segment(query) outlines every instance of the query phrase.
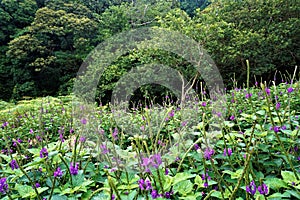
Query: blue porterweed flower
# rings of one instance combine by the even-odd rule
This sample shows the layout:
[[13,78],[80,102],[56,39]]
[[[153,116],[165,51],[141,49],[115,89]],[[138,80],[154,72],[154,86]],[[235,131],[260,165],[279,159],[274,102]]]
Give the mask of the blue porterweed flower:
[[151,195],[152,199],[155,199],[159,197],[159,195],[157,191],[158,190],[152,190]]
[[252,93],[247,93],[245,96],[246,99],[250,98],[252,95]]
[[258,190],[260,194],[267,195],[268,193],[268,186],[267,185],[263,183],[261,186],[258,186]]
[[204,107],[206,107],[207,103],[206,102],[202,102],[201,105]]
[[208,160],[210,160],[215,151],[211,148],[206,148],[204,152],[204,158]]
[[235,116],[233,114],[230,118],[231,121],[232,119],[232,122],[235,118]]
[[265,92],[266,92],[269,97],[270,95],[271,90],[269,88],[265,88]]
[[172,117],[170,118],[174,117],[175,111],[173,110],[172,109],[169,113],[169,117]]
[[139,186],[141,190],[148,190],[152,189],[152,187],[151,183],[149,179],[143,180],[145,179],[140,179],[138,182]]
[[109,151],[106,146],[107,145],[104,144],[100,145],[102,155],[103,154],[107,154]]
[[75,166],[74,163],[70,163],[70,169],[69,167],[71,175],[77,175],[78,173],[79,162],[78,164],[77,162]]
[[36,182],[38,183],[35,183],[35,187],[38,188],[40,187],[40,183]]
[[288,93],[290,93],[294,91],[295,90],[291,87],[287,89]]
[[115,141],[116,140],[118,139],[118,130],[119,129],[115,128],[112,134],[112,135]]
[[274,126],[273,129],[275,133],[278,133],[280,129],[280,127],[278,126]]
[[53,176],[56,177],[60,177],[64,174],[63,173],[60,168],[59,166],[54,173]]
[[276,104],[276,110],[280,110],[279,109],[281,105],[278,101]]
[[0,179],[0,193],[5,194],[7,193],[8,189],[8,184],[6,182],[6,178],[4,177]]
[[246,187],[246,192],[247,192],[253,195],[256,193],[256,186],[254,180],[252,180],[249,186],[248,184]]
[[85,125],[87,124],[87,119],[86,118],[82,118],[81,121],[82,124]]
[[227,148],[227,150],[226,149],[225,147],[223,155],[226,156],[227,155],[227,151],[228,151],[228,156],[231,156],[232,152],[232,149],[231,148]]
[[19,167],[16,160],[12,160],[9,164],[9,165],[12,169],[12,170],[16,169],[20,168]]
[[151,161],[153,167],[157,169],[162,163],[161,155],[159,154],[154,154],[154,155],[150,157]]
[[42,148],[40,152],[40,158],[43,158],[48,157],[48,152],[46,148]]

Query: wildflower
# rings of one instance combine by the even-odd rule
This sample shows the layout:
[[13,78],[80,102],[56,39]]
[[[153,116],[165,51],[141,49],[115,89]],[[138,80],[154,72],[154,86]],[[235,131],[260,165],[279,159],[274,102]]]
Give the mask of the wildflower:
[[2,125],[2,128],[6,127],[7,125],[8,127],[8,122],[4,122]]
[[84,143],[86,141],[86,137],[82,136],[81,136],[79,140],[79,142]]
[[279,109],[281,105],[278,101],[276,104],[276,110],[280,110]]
[[208,187],[208,183],[206,182],[205,181],[203,185],[206,189]]
[[113,194],[112,193],[111,200],[114,200],[115,199],[115,195]]
[[206,107],[207,103],[206,102],[202,102],[201,106],[202,105],[204,107]]
[[60,137],[59,135],[61,142],[64,142],[65,141],[63,137],[62,133],[60,133]]
[[100,146],[102,155],[103,154],[107,154],[109,152],[105,144],[101,145]]
[[232,122],[235,118],[235,116],[233,114],[230,118],[231,121],[232,119]]
[[[165,175],[168,175],[169,173],[169,169],[167,167],[165,170]],[[300,158],[300,157],[299,156],[299,158]]]
[[69,132],[70,132],[70,134],[74,133],[74,129],[71,128]]
[[206,148],[205,152],[204,153],[204,158],[208,160],[211,159],[212,155],[214,154],[214,150],[210,148]]
[[251,93],[247,93],[245,96],[246,99],[250,98],[252,95]]
[[119,129],[115,128],[113,133],[112,134],[112,135],[115,141],[116,140],[118,139],[118,130]]
[[228,156],[231,156],[232,152],[232,149],[230,148],[227,149],[227,151],[225,147],[223,155],[226,156],[228,151]]
[[258,186],[258,190],[260,194],[267,195],[268,193],[268,186],[267,185],[263,183],[261,186]]
[[198,144],[196,144],[195,143],[194,148],[196,151],[200,148]]
[[165,196],[164,194],[165,198],[170,199],[172,194],[173,194],[173,191],[169,191],[171,192],[165,192]]
[[152,189],[151,183],[149,179],[143,180],[144,179],[140,179],[138,182],[139,186],[141,190],[148,190]]
[[181,124],[182,128],[183,127],[187,125],[187,121],[183,121]]
[[40,185],[37,181],[37,183],[35,183],[35,187],[38,188],[40,187]]
[[268,88],[266,88],[265,91],[266,92],[269,97],[270,95],[271,90]]
[[155,155],[151,156],[152,164],[152,166],[156,168],[157,169],[162,163],[161,155],[159,154],[153,154]]
[[286,126],[284,124],[281,128],[281,130],[286,130]]
[[298,156],[297,160],[300,161],[300,156]]
[[82,124],[85,125],[87,124],[87,119],[86,118],[82,118],[81,121]]
[[152,199],[155,199],[159,197],[159,195],[157,191],[158,190],[152,190],[151,195]]
[[43,158],[48,157],[48,152],[46,148],[42,148],[40,152],[40,158]]
[[59,166],[54,173],[53,176],[56,177],[62,177],[63,173],[60,168]]
[[247,192],[253,195],[256,193],[256,186],[254,180],[252,180],[249,186],[248,184],[246,187],[246,192]]
[[78,173],[79,162],[78,164],[77,162],[75,166],[74,163],[70,163],[70,169],[69,167],[71,175],[77,175]]
[[290,93],[294,91],[295,90],[291,87],[287,89],[288,93]]
[[174,117],[175,111],[173,110],[172,109],[170,113],[169,111],[169,115],[171,118]]
[[20,168],[19,167],[16,160],[12,160],[9,164],[9,165],[12,169],[12,170],[16,169]]
[[280,129],[280,127],[278,126],[274,126],[273,129],[275,133],[278,133]]
[[207,180],[205,179],[210,180],[211,180],[211,178],[208,174],[207,172],[206,174],[202,174],[201,177],[202,180]]
[[0,181],[0,193],[5,194],[6,194],[6,193],[8,190],[8,184],[6,182],[6,178],[4,177],[5,178],[1,178]]

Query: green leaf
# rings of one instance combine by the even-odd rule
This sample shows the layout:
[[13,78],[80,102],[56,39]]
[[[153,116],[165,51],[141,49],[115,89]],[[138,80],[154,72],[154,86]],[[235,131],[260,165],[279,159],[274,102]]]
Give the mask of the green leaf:
[[300,199],[300,193],[296,191],[292,190],[287,190],[285,191],[298,199]]
[[189,180],[185,180],[183,181],[182,181],[178,183],[175,186],[174,184],[173,190],[174,188],[174,193],[178,192],[184,196],[188,196],[186,195],[189,194],[193,189],[193,185],[191,181]]
[[283,179],[275,178],[269,178],[265,180],[264,183],[268,185],[271,189],[277,190],[281,188],[288,188],[288,187],[287,183],[282,180]]
[[183,173],[178,173],[174,176],[173,181],[173,185],[175,185],[180,182],[183,181],[188,180],[186,179],[192,178],[196,176],[195,174],[191,174],[187,172],[181,172]]
[[15,186],[18,192],[22,198],[25,198],[32,197],[36,196],[34,189],[30,186],[26,185],[15,184],[17,185]]
[[282,174],[283,180],[287,183],[295,182],[297,181],[295,176],[293,172],[289,171],[281,171],[281,176]]

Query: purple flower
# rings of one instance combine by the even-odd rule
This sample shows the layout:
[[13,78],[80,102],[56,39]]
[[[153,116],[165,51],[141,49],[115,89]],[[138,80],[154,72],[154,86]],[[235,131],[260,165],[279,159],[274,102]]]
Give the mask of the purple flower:
[[77,162],[75,166],[74,163],[70,163],[70,169],[69,167],[71,175],[77,175],[78,173],[79,162],[78,164]]
[[269,97],[270,95],[271,90],[269,88],[265,88],[265,92],[266,92]]
[[246,99],[250,98],[252,95],[251,93],[247,93],[245,96]]
[[174,117],[175,111],[173,110],[172,109],[170,113],[169,111],[169,116],[172,117]]
[[152,190],[151,195],[152,199],[155,199],[159,197],[159,195],[157,191],[158,190]]
[[226,156],[227,155],[227,151],[228,151],[228,156],[231,156],[232,152],[232,149],[230,148],[229,147],[226,151],[226,149],[225,147],[223,155]]
[[278,133],[280,129],[280,127],[278,126],[274,126],[273,129],[275,133]]
[[204,158],[208,160],[211,159],[212,155],[214,154],[214,150],[211,148],[206,148],[204,152]]
[[183,127],[187,125],[187,121],[183,121],[181,124],[182,128]]
[[5,194],[6,194],[6,193],[8,190],[8,184],[6,182],[6,178],[4,177],[5,178],[1,178],[0,181],[0,193]]
[[208,183],[206,182],[205,181],[203,185],[206,189],[208,187]]
[[298,156],[297,160],[300,161],[300,156]]
[[206,107],[207,103],[206,102],[202,102],[201,106],[202,105],[204,107]]
[[85,125],[87,124],[87,119],[86,118],[82,118],[81,121],[82,124]]
[[295,90],[291,87],[287,89],[288,93],[290,93],[294,91]]
[[82,136],[81,136],[79,140],[79,142],[84,143],[86,141],[86,137]]
[[[165,175],[168,175],[169,173],[169,169],[167,168],[165,168]],[[299,158],[300,158],[300,157],[299,156]]]
[[162,163],[161,155],[159,154],[154,154],[154,155],[150,157],[152,162],[152,166],[157,169]]
[[200,148],[198,144],[196,144],[195,143],[194,148],[196,151]]
[[201,177],[202,180],[207,180],[205,179],[210,180],[211,180],[211,178],[208,174],[207,172],[206,174],[202,174]]
[[277,111],[280,107],[281,105],[278,101],[276,104],[276,109]]
[[143,180],[144,179],[140,179],[138,182],[139,186],[141,190],[148,190],[152,189],[151,183],[149,179]]
[[105,144],[101,145],[100,146],[102,155],[103,154],[107,154],[109,152]]
[[54,175],[53,173],[54,177],[60,177],[64,174],[63,173],[60,168],[59,166],[54,173]]
[[46,148],[42,148],[40,152],[40,158],[43,158],[48,157],[48,152]]
[[40,185],[37,181],[37,183],[35,183],[35,187],[38,188],[40,187]]
[[253,195],[256,193],[256,186],[254,180],[252,180],[249,186],[248,184],[246,187],[246,192],[247,192]]
[[61,142],[64,142],[65,141],[63,137],[63,135],[64,134],[60,133],[60,137],[59,135]]
[[116,140],[118,139],[118,130],[119,129],[115,128],[113,133],[112,134],[112,135],[115,141]]
[[263,183],[261,186],[258,186],[258,190],[260,194],[267,195],[268,193],[268,186],[267,185]]
[[113,194],[112,193],[111,200],[115,200],[115,195]]
[[232,122],[235,118],[235,116],[233,114],[230,118],[231,121],[232,119]]
[[16,160],[12,160],[9,164],[9,165],[12,169],[12,170],[16,169],[20,168],[19,167]]
[[173,194],[173,191],[169,192],[165,192],[165,193],[164,197],[168,199],[170,199],[172,194]]

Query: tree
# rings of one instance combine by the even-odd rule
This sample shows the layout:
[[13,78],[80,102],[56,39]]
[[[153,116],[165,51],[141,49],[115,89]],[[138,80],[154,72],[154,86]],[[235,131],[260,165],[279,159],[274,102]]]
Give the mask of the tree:
[[[62,1],[55,1],[55,3],[51,2],[46,6],[37,10],[34,21],[28,28],[28,32],[16,38],[9,43],[9,48],[7,54],[13,64],[14,78],[15,87],[14,94],[14,98],[19,98],[26,94],[34,96],[51,95],[56,95],[60,87],[62,95],[67,93],[65,86],[71,78],[74,78],[84,57],[94,47],[93,40],[95,38],[97,23],[93,17],[92,12],[83,5],[75,3],[66,3]],[[28,86],[30,88],[23,89]]]

